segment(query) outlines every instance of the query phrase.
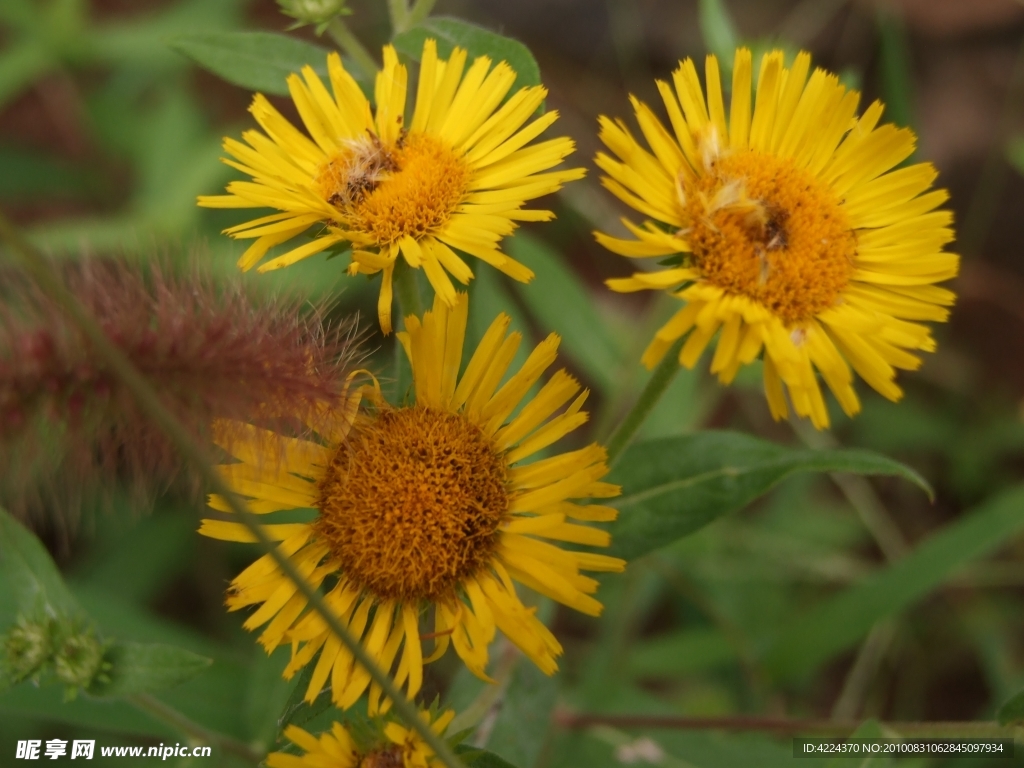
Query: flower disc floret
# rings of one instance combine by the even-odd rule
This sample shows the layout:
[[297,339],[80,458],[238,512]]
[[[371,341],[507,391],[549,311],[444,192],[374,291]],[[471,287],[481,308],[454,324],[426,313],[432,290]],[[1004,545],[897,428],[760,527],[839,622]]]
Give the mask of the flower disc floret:
[[458,414],[431,408],[385,409],[343,444],[328,466],[320,485],[319,516],[314,528],[330,544],[332,553],[353,582],[381,597],[400,600],[454,598],[457,583],[486,569],[499,542],[498,526],[508,515],[507,469],[504,460],[479,427]]
[[[582,408],[588,393],[564,370],[558,371],[519,407],[555,359],[559,340],[555,333],[535,347],[519,370],[506,377],[521,340],[504,314],[494,320],[463,370],[463,346],[468,318],[468,298],[460,292],[451,308],[437,295],[431,312],[405,318],[406,331],[397,335],[412,365],[415,402],[398,408],[386,402],[375,384],[352,388],[346,407],[317,421],[318,440],[288,440],[280,457],[281,437],[253,427],[234,426],[227,448],[239,461],[218,468],[226,480],[259,515],[311,506],[318,514],[311,523],[269,523],[265,529],[315,589],[326,585],[325,601],[383,669],[393,670],[396,684],[413,697],[422,685],[424,664],[442,656],[450,645],[474,674],[487,681],[488,648],[498,629],[546,674],[554,673],[562,649],[557,639],[517,595],[516,582],[569,607],[595,617],[603,608],[593,596],[599,583],[584,572],[618,572],[625,567],[623,560],[562,545],[609,546],[610,534],[589,524],[616,519],[615,509],[583,500],[617,496],[620,488],[602,481],[608,470],[605,449],[595,444],[536,460],[536,455],[588,420]],[[376,686],[268,554],[254,562],[232,581],[226,602],[231,610],[256,607],[243,626],[251,630],[263,627],[259,640],[269,652],[285,644],[293,653],[284,675],[289,679],[316,659],[305,696],[312,702],[330,680],[333,702],[344,709],[353,705],[369,687],[370,715],[389,707]],[[199,530],[207,536],[234,541],[253,541],[247,528],[235,521],[206,519]],[[225,513],[231,509],[221,497],[212,496],[210,506]],[[434,647],[427,658],[422,644],[429,639]]]
[[606,189],[648,218],[641,226],[624,219],[632,240],[595,232],[599,243],[626,257],[666,259],[665,268],[607,282],[616,291],[665,290],[685,304],[656,334],[641,359],[651,368],[682,338],[678,362],[692,369],[709,346],[715,347],[710,367],[724,385],[732,382],[741,367],[762,358],[765,390],[773,418],[785,418],[791,408],[821,429],[830,423],[819,379],[831,389],[844,411],[852,417],[860,408],[852,371],[891,401],[902,397],[895,372],[920,367],[918,352],[936,348],[926,321],[946,321],[955,294],[935,284],[956,276],[960,257],[942,250],[953,238],[951,212],[938,208],[949,198],[945,190],[931,190],[936,170],[927,162],[895,169],[914,152],[915,138],[910,130],[879,124],[883,106],[877,101],[857,117],[859,94],[846,89],[834,74],[810,67],[810,55],[801,52],[787,68],[781,50],[764,54],[755,83],[750,50],[740,48],[735,57],[728,114],[716,56],[707,56],[703,86],[693,62],[687,58],[673,74],[673,83],[658,81],[671,132],[647,105],[631,97],[646,149],[622,122],[600,117],[600,138],[612,153],[596,155]]
[[[237,262],[241,269],[277,270],[347,242],[351,249],[350,274],[383,274],[377,312],[385,334],[391,331],[392,278],[400,256],[410,268],[423,268],[432,286],[450,308],[456,297],[450,276],[465,285],[474,275],[460,254],[468,254],[520,281],[529,281],[534,273],[500,251],[500,242],[522,222],[553,219],[550,210],[523,210],[528,201],[557,191],[564,183],[584,176],[584,169],[555,169],[574,150],[574,142],[564,137],[535,142],[558,117],[556,110],[536,115],[547,94],[543,86],[524,87],[510,95],[517,74],[505,63],[480,56],[467,66],[467,51],[456,47],[447,59],[439,59],[433,38],[424,42],[413,112],[406,114],[408,72],[391,45],[383,48],[384,67],[375,80],[374,110],[335,52],[327,60],[330,90],[311,66],[288,78],[288,86],[307,133],[298,130],[258,93],[250,109],[263,131],[245,131],[242,141],[225,138],[226,163],[252,178],[228,184],[227,195],[199,197],[199,205],[218,208],[268,208],[278,211],[224,230],[230,236],[253,241]],[[312,229],[314,238],[260,264],[272,249]]]

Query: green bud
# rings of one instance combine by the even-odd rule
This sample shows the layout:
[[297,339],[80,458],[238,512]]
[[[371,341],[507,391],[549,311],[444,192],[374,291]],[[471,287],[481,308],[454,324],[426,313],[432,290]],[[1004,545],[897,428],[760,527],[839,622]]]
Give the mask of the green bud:
[[335,17],[342,15],[349,15],[352,11],[345,7],[347,0],[278,0],[281,11],[286,15],[296,19],[296,24],[291,28],[295,28],[310,24],[318,25],[317,33],[320,34]]
[[101,676],[108,665],[103,662],[108,645],[102,641],[91,627],[84,629],[79,628],[65,633],[56,647],[53,663],[54,673],[58,680],[68,686],[68,697],[73,698],[78,689],[86,688]]
[[28,678],[39,674],[54,652],[54,641],[56,633],[56,622],[51,619],[36,622],[19,615],[17,622],[2,639],[2,656],[0,656],[0,671],[10,684],[16,684]]

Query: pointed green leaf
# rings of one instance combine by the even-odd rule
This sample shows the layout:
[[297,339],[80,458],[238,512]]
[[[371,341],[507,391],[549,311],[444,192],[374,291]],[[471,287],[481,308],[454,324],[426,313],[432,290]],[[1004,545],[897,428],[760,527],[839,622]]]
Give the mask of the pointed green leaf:
[[997,714],[998,720],[1001,725],[1016,724],[1024,723],[1024,689],[1012,697],[1000,707]]
[[916,472],[900,463],[869,451],[857,450],[817,450],[786,447],[738,433],[719,431],[703,432],[636,444],[627,451],[608,479],[623,486],[622,495],[609,503],[621,511],[618,520],[611,525],[612,543],[609,554],[634,559],[692,533],[721,516],[742,508],[790,475],[802,472],[840,472],[900,476],[928,491],[928,485]]
[[790,622],[769,648],[764,660],[765,665],[780,677],[798,678],[855,644],[879,620],[897,613],[938,587],[967,562],[985,556],[1024,530],[1024,485],[998,495],[975,512],[967,514],[933,534],[906,556],[834,597],[814,607]]
[[50,615],[58,617],[72,617],[80,615],[81,611],[65,584],[57,568],[49,554],[38,538],[5,511],[0,508],[0,588],[11,602],[15,612],[31,616],[41,609]]
[[[534,664],[522,657],[515,667],[504,695],[497,721],[486,744],[488,750],[516,765],[527,768],[536,764],[548,735],[558,690],[558,681],[553,677],[546,675]],[[482,767],[493,763],[472,763]]]
[[454,18],[437,16],[429,18],[421,24],[396,36],[392,42],[398,51],[416,61],[421,58],[424,41],[429,38],[436,39],[440,58],[447,58],[455,46],[467,49],[469,62],[480,56],[489,56],[494,64],[505,60],[518,75],[510,94],[523,87],[539,85],[541,81],[539,68],[530,50],[518,41],[495,33],[473,24]]
[[286,81],[289,74],[298,72],[306,65],[310,66],[323,78],[327,78],[327,59],[328,49],[296,38],[270,32],[198,32],[174,36],[169,41],[170,47],[191,59],[201,66],[229,82],[250,90],[285,96],[289,94]]
[[516,768],[516,766],[508,762],[494,753],[467,745],[460,745],[455,748],[455,753],[459,756],[466,768]]
[[107,653],[105,659],[111,666],[106,673],[107,681],[99,681],[90,686],[88,693],[92,696],[100,698],[114,698],[156,691],[175,686],[200,674],[212,664],[212,660],[177,647],[161,644],[146,644],[126,642],[115,644]]
[[699,0],[699,23],[702,36],[707,50],[717,56],[720,64],[726,72],[731,71],[735,50],[738,45],[738,33],[723,0]]

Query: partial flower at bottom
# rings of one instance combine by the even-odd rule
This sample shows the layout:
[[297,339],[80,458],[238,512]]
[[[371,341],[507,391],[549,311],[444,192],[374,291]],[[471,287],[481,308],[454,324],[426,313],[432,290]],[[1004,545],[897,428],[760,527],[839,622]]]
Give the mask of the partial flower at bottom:
[[574,142],[565,136],[533,143],[558,117],[557,110],[535,116],[547,93],[543,86],[522,87],[506,99],[517,77],[509,64],[478,56],[467,68],[467,50],[455,47],[447,60],[438,58],[435,40],[424,42],[412,116],[406,120],[407,70],[391,45],[383,48],[384,68],[376,77],[375,111],[335,53],[327,59],[330,92],[310,65],[287,79],[291,95],[310,137],[299,131],[259,93],[249,109],[264,131],[245,131],[242,142],[225,138],[226,163],[253,178],[228,184],[227,195],[199,197],[199,205],[218,208],[266,208],[280,211],[226,229],[230,236],[254,241],[237,262],[244,271],[256,266],[270,250],[309,231],[313,238],[258,266],[260,272],[283,268],[344,243],[351,245],[350,275],[383,273],[377,313],[384,333],[391,332],[392,280],[400,255],[409,268],[422,268],[436,293],[451,307],[456,293],[449,275],[465,285],[474,275],[459,253],[468,254],[519,281],[530,281],[533,272],[500,251],[500,242],[523,221],[546,221],[554,217],[548,210],[523,210],[528,201],[557,191],[564,183],[584,176],[584,169],[553,169],[574,150]]
[[727,385],[742,367],[763,356],[764,385],[772,414],[777,420],[788,415],[786,390],[795,411],[821,429],[830,423],[818,379],[819,374],[849,416],[861,409],[850,368],[883,396],[898,401],[903,392],[895,382],[897,369],[916,370],[922,362],[915,352],[936,349],[930,330],[922,321],[945,321],[955,294],[936,285],[957,275],[958,255],[942,251],[953,238],[951,212],[938,209],[949,197],[944,190],[930,190],[937,173],[932,164],[920,163],[893,170],[914,153],[915,138],[911,130],[878,124],[884,107],[877,101],[857,118],[858,93],[844,89],[837,76],[820,69],[810,70],[810,55],[801,52],[787,69],[781,50],[763,55],[753,104],[751,51],[741,48],[735,56],[730,110],[727,118],[716,57],[706,58],[706,97],[692,60],[686,59],[674,74],[674,86],[657,82],[673,130],[670,134],[648,106],[633,98],[636,119],[651,151],[642,147],[622,122],[601,117],[601,139],[616,157],[599,152],[596,162],[608,175],[601,180],[617,197],[649,218],[641,227],[623,220],[635,239],[622,239],[596,232],[597,239],[613,252],[632,258],[658,258],[664,267],[607,282],[616,291],[665,290],[685,304],[657,333],[642,358],[652,368],[680,338],[686,337],[678,362],[692,368],[717,334],[710,369]]
[[[298,726],[290,725],[284,730],[285,737],[305,752],[301,755],[278,752],[270,753],[266,759],[267,768],[443,768],[444,764],[436,758],[432,750],[413,729],[404,727],[395,721],[387,723],[379,737],[362,738],[335,721],[331,730],[316,737]],[[431,722],[430,713],[421,710],[420,715],[436,735],[441,736],[454,717],[454,711],[448,710]]]
[[[440,657],[451,644],[472,672],[487,681],[488,647],[499,629],[547,674],[554,673],[561,645],[517,595],[515,581],[583,613],[598,616],[603,606],[592,596],[599,583],[580,571],[622,571],[625,562],[609,556],[563,549],[554,541],[607,547],[609,533],[582,523],[614,520],[616,510],[575,500],[618,496],[619,487],[600,481],[607,472],[605,449],[597,445],[524,462],[588,420],[581,408],[588,394],[565,370],[558,371],[512,419],[514,410],[555,359],[559,339],[554,333],[534,349],[520,370],[499,387],[519,346],[520,334],[506,334],[511,318],[502,314],[493,322],[459,378],[468,312],[467,295],[459,293],[451,310],[439,297],[424,318],[406,317],[407,332],[398,334],[413,367],[416,404],[398,408],[383,401],[375,387],[363,387],[370,408],[356,411],[361,394],[354,391],[348,412],[339,412],[333,429],[322,432],[322,442],[293,441],[281,463],[261,456],[259,430],[252,429],[252,446],[232,445],[238,463],[219,467],[225,478],[259,515],[308,506],[318,511],[314,522],[270,524],[264,528],[314,587],[328,585],[326,602],[384,670],[394,670],[395,683],[414,696],[422,684],[423,664]],[[346,709],[371,685],[369,676],[267,554],[233,580],[227,601],[231,609],[260,606],[243,624],[250,630],[266,625],[259,639],[267,651],[291,643],[293,655],[285,673],[288,678],[318,657],[305,697],[311,702],[330,679],[334,703]],[[238,522],[204,519],[200,533],[225,540],[252,541],[251,533]],[[371,686],[370,713],[377,711],[381,691]],[[226,501],[214,495],[210,506],[227,512]],[[425,660],[421,643],[432,638],[433,650]]]

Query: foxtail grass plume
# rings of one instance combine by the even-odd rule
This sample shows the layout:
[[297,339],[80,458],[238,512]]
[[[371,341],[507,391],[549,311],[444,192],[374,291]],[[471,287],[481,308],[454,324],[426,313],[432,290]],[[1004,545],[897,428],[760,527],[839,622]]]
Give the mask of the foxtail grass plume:
[[673,84],[657,82],[671,126],[670,133],[648,105],[630,97],[648,151],[621,121],[600,117],[600,138],[614,155],[597,154],[605,188],[649,219],[640,226],[623,220],[635,239],[621,239],[598,231],[597,240],[613,252],[632,258],[657,258],[664,267],[607,282],[615,291],[664,290],[685,304],[657,333],[641,359],[651,368],[685,335],[679,363],[691,369],[717,334],[710,368],[724,385],[731,382],[741,367],[762,357],[765,390],[774,419],[788,416],[787,392],[794,411],[820,429],[830,425],[819,375],[850,417],[861,409],[850,368],[887,399],[898,400],[903,392],[895,382],[897,369],[914,370],[922,364],[916,352],[936,349],[927,321],[945,322],[955,295],[937,284],[957,275],[959,256],[942,250],[953,238],[951,212],[940,209],[949,194],[931,188],[938,172],[927,162],[895,169],[913,154],[916,136],[908,129],[879,123],[884,107],[876,101],[858,118],[859,93],[847,90],[833,73],[811,67],[810,55],[801,51],[787,68],[781,50],[763,55],[752,101],[751,51],[741,48],[735,55],[730,109],[727,115],[716,57],[707,56],[704,89],[691,59],[683,61],[673,75]]
[[337,54],[327,56],[330,92],[311,66],[288,78],[290,93],[311,139],[294,127],[259,93],[249,109],[264,131],[245,131],[242,142],[225,138],[226,163],[253,178],[228,184],[227,195],[199,197],[200,206],[219,208],[268,208],[280,211],[224,230],[231,237],[254,240],[237,262],[243,271],[255,267],[271,249],[310,231],[311,239],[258,266],[259,272],[280,269],[347,242],[352,248],[348,274],[382,275],[378,312],[382,330],[389,334],[392,324],[392,280],[401,256],[408,268],[422,268],[435,291],[450,308],[456,299],[450,275],[465,285],[474,274],[458,252],[473,256],[521,282],[530,281],[533,271],[501,252],[499,242],[523,221],[545,221],[554,217],[549,210],[523,210],[525,202],[557,191],[564,183],[584,176],[584,169],[551,170],[574,150],[574,142],[565,136],[531,144],[559,117],[555,110],[535,117],[548,91],[540,86],[522,88],[505,100],[517,77],[510,65],[481,56],[466,69],[467,51],[455,47],[448,59],[439,59],[434,39],[424,43],[413,113],[406,119],[407,71],[391,45],[383,48],[384,67],[375,80],[375,113]]
[[[618,572],[626,565],[619,558],[561,548],[560,542],[602,547],[611,543],[609,533],[585,523],[615,520],[615,509],[578,500],[618,496],[619,488],[601,480],[608,470],[605,450],[597,444],[525,463],[588,420],[581,408],[588,394],[564,369],[559,371],[512,417],[513,412],[555,360],[559,339],[554,333],[535,348],[521,368],[499,388],[519,345],[519,333],[508,334],[509,316],[497,316],[459,377],[469,307],[467,297],[459,292],[451,310],[438,295],[430,312],[405,318],[407,331],[398,335],[412,366],[416,404],[397,408],[384,401],[375,385],[354,389],[348,405],[315,441],[293,441],[282,465],[268,466],[258,447],[262,432],[252,428],[253,447],[237,441],[232,451],[240,461],[219,467],[224,477],[258,515],[311,506],[318,514],[311,523],[270,523],[264,529],[314,587],[330,584],[324,600],[384,671],[394,668],[395,682],[413,698],[422,686],[424,664],[441,657],[451,645],[473,674],[487,681],[488,648],[498,629],[546,674],[555,672],[562,645],[516,594],[515,581],[585,614],[598,616],[603,606],[592,596],[599,584],[581,571]],[[227,601],[230,610],[258,607],[243,624],[249,631],[264,627],[258,640],[269,653],[282,644],[293,649],[286,678],[314,663],[305,698],[312,702],[330,680],[334,704],[350,708],[370,687],[369,714],[389,707],[368,675],[267,554],[233,579]],[[199,532],[225,541],[253,541],[251,533],[239,521],[206,519]],[[211,496],[210,507],[223,512],[231,511],[223,498]],[[432,639],[434,651],[424,654],[423,642]]]
[[[347,370],[358,352],[351,322],[324,329],[319,313],[307,313],[299,299],[254,297],[237,285],[220,286],[194,268],[178,276],[154,263],[145,268],[120,260],[89,260],[76,264],[55,266],[64,282],[122,352],[158,392],[164,404],[199,439],[210,437],[210,425],[215,419],[312,419],[319,410],[336,405]],[[181,474],[182,462],[162,432],[147,420],[131,394],[97,355],[91,344],[63,311],[17,272],[0,276],[0,418],[0,492],[6,505],[22,512],[50,505],[66,514],[79,506],[83,495],[119,482],[146,499],[176,479],[197,480]]]

